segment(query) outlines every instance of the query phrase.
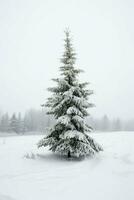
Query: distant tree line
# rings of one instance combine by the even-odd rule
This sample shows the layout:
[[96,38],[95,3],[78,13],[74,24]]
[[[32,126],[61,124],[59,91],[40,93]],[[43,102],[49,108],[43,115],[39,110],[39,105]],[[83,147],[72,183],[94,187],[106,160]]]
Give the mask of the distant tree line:
[[122,120],[119,118],[110,119],[107,115],[105,115],[101,118],[96,118],[88,117],[87,119],[95,131],[134,131],[134,119],[128,120]]
[[[31,110],[26,111],[23,117],[21,113],[13,113],[10,117],[8,113],[3,113],[5,114],[0,113],[0,132],[14,133],[21,134],[25,134],[29,132],[37,132],[41,133],[41,132],[45,133],[46,130],[47,132],[47,128],[51,127],[54,123],[55,122],[52,116],[47,115],[45,110],[44,109],[41,111],[33,109],[29,109]],[[116,119],[111,119],[106,115],[105,115],[101,118],[97,118],[89,117],[86,119],[88,124],[92,126],[94,131],[134,131],[134,120],[122,120],[118,118]]]
[[21,113],[13,113],[10,117],[8,113],[0,114],[0,132],[15,133],[20,134],[24,134],[28,132],[42,132],[46,131],[47,128],[51,126],[51,125],[54,121],[54,119],[46,114],[46,111],[41,111],[33,109],[29,109],[31,110],[26,111],[23,117]]

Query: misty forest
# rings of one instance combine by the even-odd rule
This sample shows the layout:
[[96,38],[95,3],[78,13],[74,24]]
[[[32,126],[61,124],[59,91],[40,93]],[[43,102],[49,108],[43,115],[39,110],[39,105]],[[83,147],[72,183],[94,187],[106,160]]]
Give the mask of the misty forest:
[[[10,116],[7,111],[7,113],[0,114],[0,133],[3,134],[10,133],[11,135],[15,133],[16,134],[44,134],[48,129],[54,125],[55,121],[54,117],[47,115],[47,110],[44,108],[39,110],[33,109],[26,110],[25,114],[18,113],[14,113]],[[96,132],[108,131],[106,132],[113,131],[134,131],[134,120],[122,120],[119,118],[114,118],[112,119],[105,115],[100,118],[96,118],[89,115],[86,119],[87,123],[91,125],[93,128],[92,132]]]

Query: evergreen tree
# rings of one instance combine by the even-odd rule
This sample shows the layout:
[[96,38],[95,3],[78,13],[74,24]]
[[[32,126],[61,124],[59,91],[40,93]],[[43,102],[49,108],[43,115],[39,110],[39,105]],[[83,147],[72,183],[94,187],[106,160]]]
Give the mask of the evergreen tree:
[[114,120],[113,123],[113,131],[121,131],[122,129],[121,124],[121,120],[118,118]]
[[19,133],[18,132],[18,123],[17,118],[15,113],[14,113],[11,118],[10,121],[10,128],[11,132]]
[[54,115],[56,122],[52,129],[51,128],[48,135],[38,143],[38,147],[47,146],[54,152],[58,152],[69,157],[72,156],[76,156],[76,157],[94,154],[94,153],[102,150],[101,146],[100,146],[86,133],[91,131],[92,128],[85,123],[85,117],[88,116],[87,108],[91,108],[94,104],[88,103],[88,98],[94,91],[85,89],[85,86],[89,83],[79,83],[77,76],[82,71],[74,67],[76,58],[76,55],[73,49],[71,42],[69,31],[65,31],[66,36],[65,41],[65,51],[61,60],[62,65],[60,68],[61,78],[53,79],[57,84],[57,86],[47,89],[53,93],[53,94],[47,101],[46,105],[49,109],[48,114]]
[[17,133],[18,133],[21,134],[19,133],[24,133],[24,123],[22,117],[21,118],[21,114],[19,111],[16,123],[16,129]]
[[102,127],[100,127],[102,131],[106,131],[110,130],[111,126],[110,128],[110,123],[109,119],[107,115],[104,115],[102,119],[101,126]]
[[9,132],[10,128],[9,125],[10,125],[8,113],[7,113],[3,115],[2,115],[0,123],[0,131],[3,132]]

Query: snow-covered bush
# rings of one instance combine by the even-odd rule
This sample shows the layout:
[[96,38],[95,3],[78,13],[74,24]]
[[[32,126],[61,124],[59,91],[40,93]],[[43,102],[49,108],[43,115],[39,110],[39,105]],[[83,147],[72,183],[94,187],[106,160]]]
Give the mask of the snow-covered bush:
[[31,159],[35,159],[35,154],[31,152],[30,153],[26,153],[24,156],[24,158]]

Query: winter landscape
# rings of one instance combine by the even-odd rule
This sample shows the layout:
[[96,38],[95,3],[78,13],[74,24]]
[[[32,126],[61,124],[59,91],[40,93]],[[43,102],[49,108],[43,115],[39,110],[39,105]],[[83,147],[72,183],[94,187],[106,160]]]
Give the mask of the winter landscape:
[[65,157],[54,156],[50,151],[42,149],[37,149],[36,146],[37,141],[43,137],[41,136],[22,136],[0,137],[0,200],[35,200],[39,199],[42,200],[46,199],[50,200],[57,199],[61,200],[76,199],[80,200],[83,199],[89,199],[96,200],[100,199],[105,200],[105,199],[112,200],[126,199],[133,200],[134,196],[133,186],[134,180],[134,132],[107,132],[103,133],[94,133],[92,135],[97,141],[103,145],[104,151],[92,158],[87,158],[83,160],[69,160]]
[[0,0],[0,103],[0,200],[106,200],[134,200],[134,192],[133,188],[134,182],[134,94],[133,87],[134,61],[133,57],[134,47],[133,21],[134,17],[134,2],[130,0],[91,1],[85,0],[60,0],[56,1],[40,0],[18,0],[8,1]]

